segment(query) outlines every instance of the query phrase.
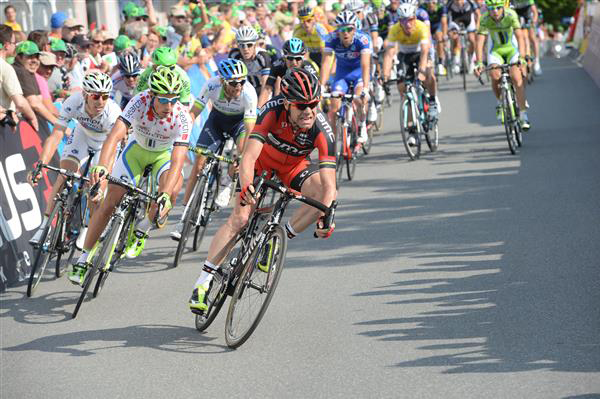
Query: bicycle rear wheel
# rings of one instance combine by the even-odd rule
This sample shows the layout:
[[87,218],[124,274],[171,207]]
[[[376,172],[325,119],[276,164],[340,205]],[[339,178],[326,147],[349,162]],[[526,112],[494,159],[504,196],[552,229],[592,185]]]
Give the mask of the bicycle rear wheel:
[[[31,297],[38,285],[53,254],[56,250],[56,246],[62,223],[62,208],[60,203],[56,203],[48,219],[47,225],[44,229],[36,255],[34,263],[32,267],[28,282],[27,291],[27,296]],[[54,228],[52,227],[53,221],[56,219]]]
[[467,52],[465,48],[465,44],[464,42],[461,51],[461,64],[462,66],[461,71],[463,82],[463,90],[466,91],[467,89],[467,79],[468,67]]
[[425,135],[427,143],[428,146],[431,152],[435,152],[438,148],[439,133],[438,122],[437,120],[432,121],[434,122],[430,122],[429,130]]
[[208,308],[205,312],[193,311],[195,314],[195,326],[197,330],[201,332],[210,326],[220,311],[228,295],[230,282],[229,277],[233,270],[237,264],[238,257],[243,236],[242,234],[238,234],[227,244],[225,248],[231,248],[227,257],[222,263],[227,268],[232,267],[229,271],[223,274],[214,275],[212,285],[209,291],[208,301]]
[[[412,132],[412,130],[415,130],[415,126],[418,122],[418,119],[413,115],[412,109],[411,100],[405,98],[403,102],[401,116],[400,115],[401,133],[402,137],[404,146],[411,160],[415,160],[419,158],[421,150],[421,141],[419,135]],[[411,130],[408,126],[408,119],[409,115],[412,115],[412,120],[413,126]],[[409,145],[409,139],[412,133],[415,140],[415,145]]]
[[[276,289],[284,264],[287,247],[287,238],[282,226],[276,226],[266,235],[263,245],[257,246],[249,258],[239,278],[229,306],[225,328],[225,337],[227,345],[232,348],[239,347],[249,338],[260,322],[266,311]],[[268,269],[267,273],[258,268],[258,262],[266,262]]]

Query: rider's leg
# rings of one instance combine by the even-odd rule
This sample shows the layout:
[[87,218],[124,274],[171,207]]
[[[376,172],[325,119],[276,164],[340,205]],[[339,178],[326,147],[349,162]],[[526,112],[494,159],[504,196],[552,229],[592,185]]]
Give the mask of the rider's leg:
[[526,104],[525,89],[523,79],[522,72],[519,66],[515,65],[510,68],[510,74],[512,82],[516,92],[517,102],[521,110],[526,110]]

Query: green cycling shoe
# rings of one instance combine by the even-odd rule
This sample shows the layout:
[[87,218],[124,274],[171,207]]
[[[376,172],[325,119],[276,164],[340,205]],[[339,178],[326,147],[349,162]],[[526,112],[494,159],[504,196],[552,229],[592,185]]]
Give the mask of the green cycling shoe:
[[148,237],[148,234],[135,230],[131,235],[127,244],[126,248],[124,252],[127,259],[133,259],[140,255],[143,250],[145,246],[145,242]]
[[207,302],[209,288],[210,286],[210,281],[204,282],[206,283],[196,285],[194,289],[191,297],[189,301],[189,307],[192,312],[198,311],[203,312],[208,309],[208,300]]
[[71,269],[68,273],[68,279],[71,283],[82,286],[88,271],[90,266],[87,262],[81,262],[80,263],[74,264]]

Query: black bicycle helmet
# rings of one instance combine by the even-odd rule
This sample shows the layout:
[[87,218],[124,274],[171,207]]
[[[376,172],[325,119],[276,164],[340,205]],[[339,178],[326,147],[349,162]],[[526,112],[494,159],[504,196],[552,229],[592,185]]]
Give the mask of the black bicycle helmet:
[[283,78],[281,84],[281,91],[283,95],[288,101],[306,103],[321,99],[320,98],[321,92],[321,86],[316,76],[304,69],[298,68],[290,68]]
[[138,57],[135,53],[131,52],[125,52],[118,57],[118,63],[119,67],[123,74],[127,76],[139,74],[141,73],[141,67],[140,62]]
[[282,51],[284,56],[291,55],[303,55],[307,52],[307,48],[302,40],[298,38],[293,38],[288,40],[283,44]]

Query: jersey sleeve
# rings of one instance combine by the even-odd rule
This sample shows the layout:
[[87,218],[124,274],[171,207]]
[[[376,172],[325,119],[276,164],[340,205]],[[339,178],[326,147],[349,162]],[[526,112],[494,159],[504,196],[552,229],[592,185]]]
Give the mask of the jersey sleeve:
[[360,53],[362,54],[367,53],[365,54],[370,54],[371,52],[371,40],[369,35],[365,34],[364,34],[362,35],[361,35],[358,41],[360,45]]
[[249,137],[251,139],[257,140],[264,144],[266,142],[270,127],[276,117],[276,113],[273,108],[266,105],[259,112],[257,120],[253,130]]
[[77,99],[81,94],[77,95],[73,95],[67,98],[64,102],[60,111],[59,116],[57,120],[57,124],[61,126],[66,128],[71,119],[73,119],[75,114],[75,110],[77,106]]
[[129,102],[122,113],[119,118],[129,127],[137,120],[139,120],[142,115],[144,111],[144,106],[146,101],[150,101],[144,96],[144,93],[140,93],[129,101]]
[[244,96],[244,119],[243,117],[244,122],[251,122],[256,121],[257,117],[257,105],[258,101],[256,91],[251,84],[246,83],[243,94]]
[[509,15],[511,19],[510,24],[511,28],[517,30],[517,29],[521,29],[521,26],[519,18],[517,14],[514,10],[510,9],[509,11],[510,11]]
[[334,37],[330,37],[324,44],[324,52],[328,54],[333,53],[334,51],[335,46],[334,42],[335,38]]
[[477,33],[483,35],[488,35],[489,33],[488,22],[489,24],[489,15],[487,12],[482,16]]
[[109,123],[109,127],[108,131],[110,132],[110,131],[121,114],[121,109],[118,104],[113,101],[112,100],[109,104],[110,108],[108,121]]
[[178,133],[175,139],[173,144],[174,146],[181,145],[188,145],[190,137],[192,126],[192,120],[190,115],[186,108],[182,106],[178,113],[176,118],[177,122],[176,128],[178,129]]
[[316,127],[320,130],[315,140],[315,146],[318,150],[319,156],[319,168],[330,168],[335,169],[336,167],[335,138],[331,127],[323,114],[319,112],[317,115],[317,122]]

